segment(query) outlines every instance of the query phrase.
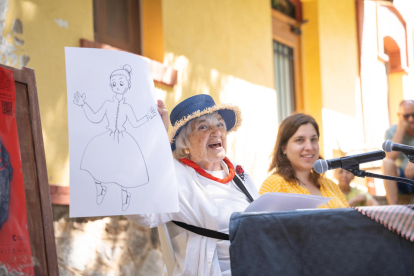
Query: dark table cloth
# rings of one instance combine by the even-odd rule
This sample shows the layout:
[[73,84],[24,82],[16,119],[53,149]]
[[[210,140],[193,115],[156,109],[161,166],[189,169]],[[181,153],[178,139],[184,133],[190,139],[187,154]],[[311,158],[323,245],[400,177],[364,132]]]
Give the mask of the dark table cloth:
[[281,275],[285,276],[294,275],[404,275],[414,275],[414,243],[409,241],[390,231],[385,227],[355,210],[350,208],[334,209],[260,213],[235,213],[231,216],[230,225],[230,251],[232,275]]

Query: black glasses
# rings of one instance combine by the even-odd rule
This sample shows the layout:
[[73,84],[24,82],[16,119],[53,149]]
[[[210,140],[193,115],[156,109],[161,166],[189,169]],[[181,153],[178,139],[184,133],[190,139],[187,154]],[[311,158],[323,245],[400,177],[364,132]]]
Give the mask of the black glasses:
[[414,118],[414,113],[410,113],[412,114],[402,114],[403,118],[407,120],[410,116],[413,118]]

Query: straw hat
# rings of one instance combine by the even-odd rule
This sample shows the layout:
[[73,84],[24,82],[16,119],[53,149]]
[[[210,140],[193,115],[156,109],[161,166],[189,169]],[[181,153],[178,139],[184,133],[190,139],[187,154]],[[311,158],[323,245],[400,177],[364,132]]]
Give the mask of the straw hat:
[[206,114],[218,113],[224,120],[226,124],[227,133],[234,131],[241,125],[242,118],[240,109],[236,106],[228,104],[222,104],[216,105],[212,97],[205,94],[200,94],[187,98],[176,106],[172,111],[170,115],[170,120],[173,127],[169,137],[172,151],[175,151],[175,140],[183,127],[192,120]]

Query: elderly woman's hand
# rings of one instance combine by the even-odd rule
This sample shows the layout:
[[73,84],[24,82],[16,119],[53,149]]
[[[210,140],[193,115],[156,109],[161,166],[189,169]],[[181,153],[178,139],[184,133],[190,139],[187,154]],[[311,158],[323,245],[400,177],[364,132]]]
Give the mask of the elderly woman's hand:
[[158,106],[158,111],[161,117],[165,127],[168,132],[169,124],[168,111],[165,106],[165,105],[162,100],[158,100],[157,104]]

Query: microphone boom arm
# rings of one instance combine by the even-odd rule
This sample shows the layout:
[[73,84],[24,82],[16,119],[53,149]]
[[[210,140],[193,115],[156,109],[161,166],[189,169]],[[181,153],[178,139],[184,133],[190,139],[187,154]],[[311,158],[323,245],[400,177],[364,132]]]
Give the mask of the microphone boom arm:
[[405,154],[411,163],[414,163],[414,155],[409,154]]
[[[399,182],[412,185],[414,186],[414,180],[398,177],[383,175],[376,174],[368,172],[367,172],[364,170],[360,170],[358,165],[354,167],[349,168],[345,169],[349,171],[353,174],[358,177],[364,178],[367,177],[382,179],[386,180],[390,180]],[[412,158],[414,159],[414,155]]]

